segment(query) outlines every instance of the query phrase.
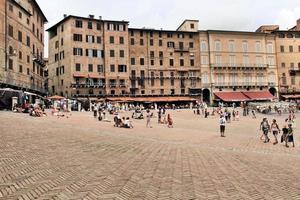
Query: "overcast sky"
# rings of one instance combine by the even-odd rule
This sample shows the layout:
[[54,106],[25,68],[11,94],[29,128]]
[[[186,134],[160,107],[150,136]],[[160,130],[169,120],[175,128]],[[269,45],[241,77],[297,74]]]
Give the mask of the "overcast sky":
[[210,29],[235,30],[255,31],[261,24],[279,24],[281,29],[286,29],[295,25],[297,19],[300,18],[300,0],[37,0],[41,8],[49,21],[45,28],[47,28],[58,22],[63,18],[63,14],[85,16],[92,14],[96,17],[101,16],[105,19],[116,20],[128,20],[130,23],[130,27],[139,28],[143,27],[161,29],[176,29],[184,19],[195,19],[199,20],[199,29],[203,30]]

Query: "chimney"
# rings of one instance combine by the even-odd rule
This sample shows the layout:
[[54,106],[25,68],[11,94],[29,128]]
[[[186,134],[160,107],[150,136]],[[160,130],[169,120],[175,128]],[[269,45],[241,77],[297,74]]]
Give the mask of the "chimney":
[[63,17],[66,18],[67,16],[67,14],[64,14]]
[[89,15],[90,20],[91,19],[94,19],[94,15]]
[[102,16],[99,16],[99,20],[102,20]]
[[297,20],[296,30],[299,31],[300,31],[300,19]]

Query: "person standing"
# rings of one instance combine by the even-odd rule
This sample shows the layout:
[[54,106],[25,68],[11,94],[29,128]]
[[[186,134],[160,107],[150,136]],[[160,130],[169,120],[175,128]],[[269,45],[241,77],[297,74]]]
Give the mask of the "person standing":
[[[294,145],[292,146],[295,147],[293,135],[293,129],[292,124],[289,124],[288,127],[287,142],[287,143],[291,143],[290,142]],[[285,146],[289,147],[288,144]]]
[[167,115],[168,128],[173,128],[173,121],[170,114]]
[[221,137],[225,137],[225,128],[226,120],[224,115],[222,114],[221,113],[219,122],[220,126],[220,131]]
[[263,118],[263,119],[260,125],[260,130],[262,130],[263,134],[263,135],[265,138],[264,144],[265,143],[266,143],[270,141],[269,136],[268,138],[268,133],[270,130],[270,126],[267,120],[267,118]]
[[146,113],[147,113],[146,116],[146,122],[147,120],[146,124],[147,129],[148,128],[152,128],[151,123],[151,117],[150,110],[147,110]]
[[278,139],[277,138],[278,134],[280,131],[279,127],[275,119],[273,119],[273,121],[271,125],[271,129],[275,139],[275,142],[273,143],[274,145],[278,144]]
[[285,125],[284,126],[282,130],[281,143],[285,142],[285,146],[288,147],[288,143],[287,145],[288,141],[287,142],[288,131],[289,131],[287,127],[289,126]]

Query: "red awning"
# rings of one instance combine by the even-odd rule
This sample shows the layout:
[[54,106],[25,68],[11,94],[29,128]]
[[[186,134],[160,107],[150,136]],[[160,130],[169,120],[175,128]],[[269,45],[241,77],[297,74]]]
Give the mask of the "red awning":
[[227,102],[234,102],[247,101],[250,99],[241,92],[215,92],[214,94],[219,98],[224,101]]
[[190,97],[137,97],[133,98],[129,97],[111,97],[106,99],[107,101],[120,102],[148,102],[152,103],[157,102],[177,102],[184,101],[189,102],[196,101],[198,100]]
[[73,73],[73,77],[80,78],[87,78],[88,76],[88,75],[84,73],[80,73],[76,72],[78,73]]
[[300,97],[300,95],[280,95],[286,99],[299,99]]
[[251,100],[272,100],[276,98],[277,97],[275,97],[268,91],[248,91],[244,92],[241,92]]

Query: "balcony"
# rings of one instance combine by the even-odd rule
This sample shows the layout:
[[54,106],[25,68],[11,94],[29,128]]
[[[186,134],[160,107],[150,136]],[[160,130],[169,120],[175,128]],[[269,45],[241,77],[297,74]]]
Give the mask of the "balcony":
[[300,75],[300,69],[293,69],[289,70],[290,77],[291,76],[293,76]]
[[263,70],[267,69],[269,65],[265,64],[231,64],[225,63],[223,64],[212,64],[211,66],[215,69],[221,69],[238,70]]
[[254,82],[238,82],[234,83],[230,82],[222,82],[218,83],[215,83],[214,86],[217,87],[228,88],[232,88],[236,87],[239,88],[256,87],[268,87],[269,85],[269,83],[265,82],[260,83]]
[[33,54],[33,60],[32,58],[33,62],[34,62],[43,67],[44,67],[46,66],[45,62],[43,58],[37,55]]
[[91,83],[71,83],[71,87],[74,88],[104,88],[105,86],[105,84],[103,83],[89,84]]
[[174,46],[174,51],[177,52],[189,52],[190,50],[190,48],[186,47],[176,46],[175,48]]
[[112,88],[116,88],[117,86],[117,84],[115,83],[109,83],[109,87]]

